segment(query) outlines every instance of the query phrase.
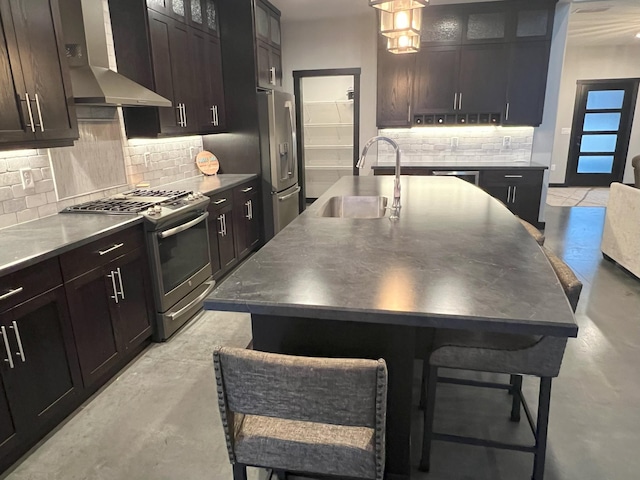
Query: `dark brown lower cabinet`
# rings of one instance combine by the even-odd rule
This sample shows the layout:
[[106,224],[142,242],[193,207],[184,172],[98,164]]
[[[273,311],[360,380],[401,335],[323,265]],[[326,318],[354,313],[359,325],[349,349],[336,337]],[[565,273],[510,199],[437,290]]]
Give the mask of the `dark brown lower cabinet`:
[[0,368],[4,391],[0,388],[0,433],[2,437],[0,447],[0,467],[13,454],[18,445],[35,441],[72,411],[79,403],[82,396],[82,385],[64,289],[59,286],[0,314],[1,349],[4,361]]
[[255,248],[259,241],[259,237],[260,227],[259,223],[260,217],[258,214],[259,210],[259,201],[258,182],[254,181],[234,188],[234,204],[236,205],[235,214],[236,236],[238,257],[242,258]]
[[153,314],[150,285],[146,263],[146,254],[142,247],[117,258],[104,266],[89,271],[65,284],[83,380],[86,388],[99,381],[121,362],[127,351],[139,345],[151,336],[151,327],[150,320]]
[[538,225],[538,221],[541,199],[544,170],[488,170],[480,172],[480,187],[495,198],[501,201],[516,215],[534,225]]

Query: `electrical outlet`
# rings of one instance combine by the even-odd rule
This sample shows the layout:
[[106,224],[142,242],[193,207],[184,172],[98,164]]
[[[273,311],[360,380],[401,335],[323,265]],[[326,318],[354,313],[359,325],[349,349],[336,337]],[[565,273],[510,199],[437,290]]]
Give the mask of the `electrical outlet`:
[[145,152],[143,155],[145,167],[149,167],[148,166],[150,159],[150,152]]
[[504,136],[503,139],[503,147],[506,148],[510,148],[511,146],[511,137],[509,136]]
[[457,137],[452,137],[451,140],[451,145],[452,149],[456,149],[458,146],[459,142],[459,138]]
[[22,168],[18,171],[20,171],[21,180],[23,188],[26,189],[34,188],[35,186],[33,175],[31,168],[26,167],[28,168]]
[[554,164],[552,164],[550,169],[551,171],[555,171],[556,169],[556,165]]

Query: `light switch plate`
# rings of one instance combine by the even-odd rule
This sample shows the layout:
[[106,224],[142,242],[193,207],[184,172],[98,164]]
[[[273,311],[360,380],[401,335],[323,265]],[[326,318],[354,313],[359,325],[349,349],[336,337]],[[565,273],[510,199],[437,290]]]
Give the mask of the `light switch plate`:
[[457,137],[452,137],[451,140],[451,145],[452,149],[456,149],[458,147],[459,143],[459,138]]
[[20,171],[21,180],[23,188],[26,189],[34,188],[35,186],[32,169],[27,167],[26,168],[22,168],[18,171]]
[[561,134],[564,135],[570,135],[571,133],[571,128],[562,128],[561,130]]
[[511,137],[509,136],[504,136],[503,139],[503,147],[506,148],[510,148],[511,146]]

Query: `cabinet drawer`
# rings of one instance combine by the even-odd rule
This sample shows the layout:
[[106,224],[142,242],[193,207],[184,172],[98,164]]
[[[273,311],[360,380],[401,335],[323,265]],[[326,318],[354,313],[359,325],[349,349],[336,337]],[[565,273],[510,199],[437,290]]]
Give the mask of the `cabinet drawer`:
[[14,273],[0,278],[0,311],[3,311],[38,295],[44,292],[62,284],[62,277],[57,257],[37,264]]
[[523,185],[539,185],[542,181],[543,171],[502,170],[483,171],[480,176],[480,186]]
[[234,195],[238,198],[243,198],[257,193],[258,189],[258,183],[257,179],[240,185],[234,188]]
[[215,193],[215,194],[210,196],[211,200],[210,204],[209,209],[214,210],[218,210],[225,207],[233,204],[233,191],[229,189],[224,191]]
[[64,280],[68,281],[82,274],[104,265],[116,258],[124,254],[132,251],[144,245],[144,234],[142,226],[137,226],[120,232],[113,234],[64,254],[60,258],[60,263]]

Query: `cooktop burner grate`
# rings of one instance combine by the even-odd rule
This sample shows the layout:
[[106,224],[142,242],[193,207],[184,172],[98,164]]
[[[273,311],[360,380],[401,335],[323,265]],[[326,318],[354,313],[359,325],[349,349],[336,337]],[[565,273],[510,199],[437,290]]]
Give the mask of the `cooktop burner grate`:
[[140,202],[129,200],[120,200],[106,199],[104,200],[92,201],[68,207],[63,210],[64,213],[97,213],[120,214],[131,214],[138,213],[154,205],[154,202]]

